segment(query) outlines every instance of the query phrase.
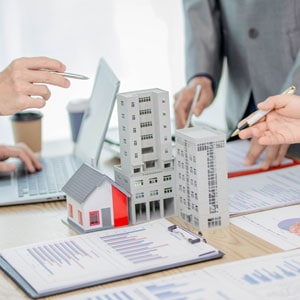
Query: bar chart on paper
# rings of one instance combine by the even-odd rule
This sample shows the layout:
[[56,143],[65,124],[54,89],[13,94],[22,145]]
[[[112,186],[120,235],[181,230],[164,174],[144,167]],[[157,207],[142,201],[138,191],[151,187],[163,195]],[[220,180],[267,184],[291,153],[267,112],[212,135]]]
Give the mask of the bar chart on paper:
[[251,300],[255,299],[268,300],[298,300],[300,293],[300,249],[292,251],[237,261],[209,267],[197,270],[159,278],[128,285],[119,286],[69,297],[65,300],[138,300],[142,299],[147,300],[197,300],[201,299],[210,300]]
[[106,289],[88,293],[78,296],[66,298],[66,300],[138,300],[142,299],[147,300],[196,300],[203,299],[226,300],[239,300],[243,298],[244,294],[240,294],[239,290],[233,296],[231,290],[221,283],[216,285],[214,280],[209,276],[200,270],[193,271],[146,281],[140,283]]
[[278,280],[284,280],[288,278],[295,278],[296,276],[300,279],[300,262],[286,260],[281,263],[283,264],[278,264],[274,266],[271,268],[258,268],[249,273],[247,273],[242,277],[244,281],[248,284],[253,285],[258,285],[263,283],[275,281],[278,282]]
[[273,255],[269,255],[241,261],[209,268],[209,273],[214,275],[215,277],[231,283],[247,292],[255,298],[252,299],[270,299],[274,300],[281,299],[299,299],[300,287],[300,249],[292,251],[282,252]]
[[162,248],[168,247],[168,243],[156,244],[149,240],[146,235],[142,235],[145,234],[145,229],[146,228],[142,227],[135,230],[111,235],[107,235],[101,238],[102,242],[103,241],[118,253],[122,256],[127,259],[134,264],[138,264],[143,262],[157,260],[167,258],[167,253],[161,253],[158,251]]
[[209,244],[199,242],[195,244],[189,243],[185,236],[169,231],[168,227],[173,224],[163,219],[140,225],[123,227],[115,229],[76,236],[60,240],[45,242],[18,247],[1,251],[1,257],[28,282],[39,295],[48,295],[52,293],[87,286],[98,283],[109,282],[176,266],[222,257],[221,253]]

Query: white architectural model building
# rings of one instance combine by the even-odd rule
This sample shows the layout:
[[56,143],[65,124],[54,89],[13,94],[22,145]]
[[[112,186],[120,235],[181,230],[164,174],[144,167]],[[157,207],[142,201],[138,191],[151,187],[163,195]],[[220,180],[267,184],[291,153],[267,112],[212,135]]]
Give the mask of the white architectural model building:
[[206,126],[200,126],[198,127],[180,129],[176,131],[176,192],[177,212],[180,217],[188,223],[200,230],[209,229],[229,225],[228,191],[227,182],[227,161],[225,148],[226,142],[225,133]]
[[120,166],[115,166],[115,181],[132,195],[129,203],[129,217],[132,224],[148,221],[159,218],[176,214],[174,191],[174,159],[172,155],[172,151],[170,121],[170,112],[168,92],[156,88],[152,89],[122,93],[117,96],[120,146],[121,151],[120,156],[121,162]]

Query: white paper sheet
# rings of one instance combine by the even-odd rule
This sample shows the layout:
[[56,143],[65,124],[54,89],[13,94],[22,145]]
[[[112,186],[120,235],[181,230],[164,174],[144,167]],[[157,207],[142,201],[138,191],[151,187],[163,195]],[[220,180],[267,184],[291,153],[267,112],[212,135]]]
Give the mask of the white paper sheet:
[[231,223],[259,237],[280,248],[284,250],[288,250],[298,248],[300,248],[300,235],[290,232],[290,227],[295,224],[300,222],[300,205],[294,205],[292,206],[284,207],[265,211],[232,218],[230,220]]
[[130,274],[143,274],[148,270],[154,270],[182,263],[188,263],[193,260],[198,261],[202,259],[216,256],[220,252],[202,241],[193,244],[188,241],[187,237],[180,233],[168,231],[168,227],[173,224],[163,218],[146,224],[125,227],[81,235],[59,240],[39,243],[8,249],[1,251],[1,256],[40,294],[84,286],[96,282],[104,281],[109,282],[125,276],[130,278]]
[[[266,155],[265,151],[258,159],[255,164],[254,164],[250,166],[245,166],[244,163],[246,155],[249,149],[250,143],[250,141],[246,140],[236,140],[226,144],[227,162],[228,169],[228,173],[244,171],[249,170],[253,170],[260,169],[263,161]],[[281,163],[281,165],[284,165],[293,163],[293,160],[285,157]]]
[[229,179],[229,209],[230,215],[257,211],[293,204],[300,203],[300,165],[289,167],[272,171],[237,177]]
[[269,255],[251,259],[246,259],[231,263],[221,264],[196,271],[181,273],[176,275],[164,277],[154,280],[150,280],[133,284],[86,293],[75,296],[67,297],[66,300],[102,300],[106,299],[115,300],[173,300],[177,299],[194,300],[202,299],[203,300],[258,300],[298,300],[300,293],[300,248],[298,250]]

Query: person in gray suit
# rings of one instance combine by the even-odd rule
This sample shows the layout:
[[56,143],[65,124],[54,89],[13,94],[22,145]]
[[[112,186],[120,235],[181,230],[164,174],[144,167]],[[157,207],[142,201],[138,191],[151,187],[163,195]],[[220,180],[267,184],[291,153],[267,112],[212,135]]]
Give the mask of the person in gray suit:
[[[211,104],[219,86],[223,66],[225,60],[228,67],[228,76],[226,84],[226,119],[229,137],[241,119],[256,109],[256,104],[272,95],[279,94],[291,85],[300,86],[300,1],[291,0],[183,0],[183,4],[185,20],[186,52],[186,69],[187,85],[175,95],[174,107],[175,111],[177,128],[183,127],[186,121],[197,84],[202,86],[200,97],[194,108],[193,113],[199,116],[203,110]],[[261,167],[266,169],[273,165],[278,165],[286,154],[289,145],[273,145],[268,147],[266,157]],[[258,144],[253,138],[245,160],[245,165],[252,165],[264,150],[266,146]]]

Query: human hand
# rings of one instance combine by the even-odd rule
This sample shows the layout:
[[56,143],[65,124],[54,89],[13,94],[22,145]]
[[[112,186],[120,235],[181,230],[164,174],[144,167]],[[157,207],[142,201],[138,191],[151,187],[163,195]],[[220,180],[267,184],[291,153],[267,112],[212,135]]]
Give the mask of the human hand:
[[[264,110],[271,110],[261,121],[244,130],[239,133],[240,139],[246,139],[252,137],[256,137],[259,143],[263,145],[288,144],[300,142],[300,96],[294,95],[280,95],[276,96],[270,97],[265,101],[258,104],[258,108]],[[245,119],[240,122],[238,126],[244,123],[246,119]]]
[[206,77],[194,77],[189,83],[189,84],[174,95],[174,106],[176,122],[176,128],[183,128],[188,118],[189,113],[192,103],[197,85],[200,84],[201,86],[201,91],[199,99],[195,105],[193,112],[196,116],[199,116],[205,108],[209,106],[212,103],[214,95],[212,88],[211,80]]
[[291,233],[295,233],[295,234],[300,236],[300,222],[293,224],[289,229],[289,230]]
[[244,162],[246,166],[250,166],[254,164],[263,152],[266,151],[266,155],[261,165],[261,169],[266,170],[270,168],[272,166],[276,166],[280,165],[286,154],[289,147],[290,146],[286,144],[280,145],[275,145],[269,146],[261,145],[256,138],[252,138],[248,152],[246,155],[245,162]]
[[13,172],[16,168],[16,164],[14,163],[8,162],[10,163],[4,161],[11,157],[19,158],[24,164],[29,172],[33,173],[38,170],[42,170],[42,166],[37,157],[27,145],[23,143],[19,143],[14,146],[10,146],[0,145],[0,173]]
[[61,75],[40,70],[41,69],[48,69],[59,72],[64,72],[66,68],[60,61],[46,57],[35,57],[31,58],[20,58],[15,60],[4,70],[0,74],[0,115],[7,115],[15,113],[28,108],[40,108],[46,105],[46,101],[50,98],[51,93],[47,85],[48,84],[66,88],[70,86],[70,81]]

